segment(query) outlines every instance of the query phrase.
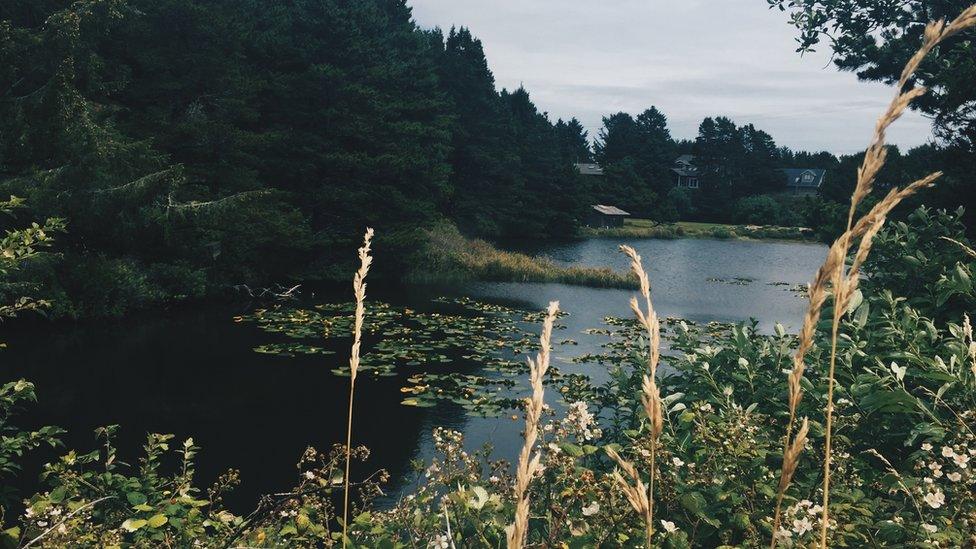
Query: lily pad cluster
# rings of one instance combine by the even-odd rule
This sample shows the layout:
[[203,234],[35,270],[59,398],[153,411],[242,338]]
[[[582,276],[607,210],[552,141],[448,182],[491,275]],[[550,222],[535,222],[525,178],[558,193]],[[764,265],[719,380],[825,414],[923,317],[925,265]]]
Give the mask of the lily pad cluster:
[[[519,396],[524,395],[525,354],[538,350],[538,332],[543,313],[476,301],[469,298],[437,298],[432,311],[421,311],[380,302],[367,302],[364,326],[364,347],[360,369],[361,375],[392,376],[407,373],[402,404],[417,407],[431,407],[443,401],[459,405],[472,415],[497,416],[522,405]],[[271,342],[254,347],[256,352],[287,356],[303,354],[341,354],[351,335],[354,307],[351,303],[317,305],[307,308],[276,307],[257,310],[234,320],[255,324],[267,333],[285,335],[293,341]],[[567,376],[552,366],[547,382],[575,387],[585,385],[578,374]],[[348,365],[338,359],[333,374],[344,376],[349,374]],[[556,345],[575,345],[575,340],[564,339]]]

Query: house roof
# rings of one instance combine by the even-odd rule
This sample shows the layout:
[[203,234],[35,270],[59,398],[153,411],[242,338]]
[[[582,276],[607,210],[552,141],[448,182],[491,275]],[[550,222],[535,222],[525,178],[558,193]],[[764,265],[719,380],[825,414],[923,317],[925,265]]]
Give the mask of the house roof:
[[[823,181],[826,171],[825,169],[805,168],[798,169],[783,169],[786,179],[786,186],[790,187],[813,188],[819,188]],[[805,174],[809,174],[813,176],[811,181],[806,182],[802,179]]]
[[678,156],[674,163],[674,167],[670,170],[679,176],[686,177],[694,177],[698,176],[698,171],[694,163],[696,156],[689,154]]
[[593,163],[578,163],[573,164],[581,175],[590,176],[600,176],[604,175],[603,168],[599,164]]
[[614,206],[606,205],[592,205],[591,207],[598,212],[606,215],[617,216],[629,216],[629,213],[618,208]]

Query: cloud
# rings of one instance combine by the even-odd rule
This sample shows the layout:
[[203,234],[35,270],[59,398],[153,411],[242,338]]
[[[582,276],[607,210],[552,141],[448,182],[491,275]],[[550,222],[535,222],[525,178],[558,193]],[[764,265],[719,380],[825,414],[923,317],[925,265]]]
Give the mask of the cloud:
[[[578,0],[410,0],[416,21],[423,27],[467,26],[481,39],[499,87],[514,88],[524,84],[539,107],[555,118],[578,117],[595,137],[604,115],[619,111],[637,113],[654,104],[668,116],[674,136],[693,139],[704,116],[726,115],[741,123],[754,123],[774,136],[778,143],[794,148],[852,152],[864,147],[877,118],[894,91],[882,84],[859,82],[854,74],[836,71],[825,51],[800,57],[795,51],[795,32],[782,12],[768,9],[763,0],[619,0],[600,3]],[[891,132],[891,141],[907,148],[931,139],[930,122],[914,112],[901,119]]]

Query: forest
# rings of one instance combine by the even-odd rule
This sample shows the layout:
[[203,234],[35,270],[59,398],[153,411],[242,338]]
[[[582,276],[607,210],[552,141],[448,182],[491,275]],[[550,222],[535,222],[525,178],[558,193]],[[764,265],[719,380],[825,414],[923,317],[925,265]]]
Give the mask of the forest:
[[[859,157],[788,150],[756,126],[716,115],[703,119],[696,140],[674,138],[663,113],[653,106],[638,114],[609,114],[593,140],[576,118],[554,120],[533,103],[527,89],[498,90],[480,41],[466,28],[422,29],[403,0],[305,1],[271,7],[259,1],[129,0],[5,0],[0,3],[0,194],[22,200],[4,228],[57,219],[58,245],[0,288],[8,299],[30,292],[51,299],[50,316],[71,318],[104,317],[230,291],[233,286],[339,280],[348,269],[353,236],[368,224],[378,230],[377,248],[391,259],[376,276],[392,280],[415,264],[432,228],[454,225],[467,237],[491,241],[575,238],[588,205],[607,202],[659,223],[684,220],[751,222],[758,217],[776,224],[814,227],[827,239],[837,235],[844,200],[854,185]],[[926,203],[950,208],[973,200],[966,187],[973,148],[947,140],[901,153],[893,150],[882,179],[886,185],[905,184],[931,163],[951,166],[945,181]],[[829,170],[820,198],[786,208],[762,196],[781,185],[780,167],[815,167]],[[678,154],[695,154],[701,163],[703,193],[673,188],[669,171]],[[574,162],[600,162],[607,176],[597,184],[577,174]]]

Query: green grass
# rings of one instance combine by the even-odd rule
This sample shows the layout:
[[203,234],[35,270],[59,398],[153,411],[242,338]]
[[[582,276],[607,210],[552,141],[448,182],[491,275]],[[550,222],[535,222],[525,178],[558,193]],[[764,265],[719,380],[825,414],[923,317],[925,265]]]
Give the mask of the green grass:
[[657,223],[647,219],[626,219],[623,227],[594,229],[585,227],[582,231],[583,236],[593,238],[651,238],[662,239],[685,238],[753,239],[804,241],[814,240],[814,235],[811,230],[798,227],[735,225],[684,221],[666,224]]
[[424,283],[447,282],[463,282],[473,280],[508,282],[550,282],[593,287],[620,288],[636,288],[636,280],[628,274],[604,267],[568,267],[559,265],[548,258],[501,250],[486,241],[467,239],[451,225],[442,225],[428,232],[428,242],[423,256],[406,277],[407,281]]

